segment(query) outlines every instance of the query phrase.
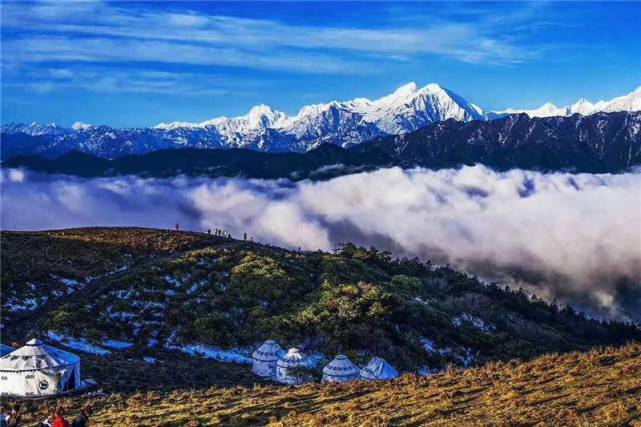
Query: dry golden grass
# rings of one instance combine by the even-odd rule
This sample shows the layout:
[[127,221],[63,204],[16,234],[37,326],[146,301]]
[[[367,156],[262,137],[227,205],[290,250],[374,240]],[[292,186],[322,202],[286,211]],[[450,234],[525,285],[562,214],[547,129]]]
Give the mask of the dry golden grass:
[[5,280],[12,279],[16,281],[31,281],[47,278],[52,274],[58,274],[64,277],[81,279],[86,276],[99,276],[126,263],[133,265],[139,262],[148,260],[150,254],[160,255],[224,243],[225,239],[201,233],[178,232],[162,230],[138,228],[84,228],[36,232],[3,232],[0,237],[3,268],[11,270],[5,273]]
[[128,426],[219,425],[322,426],[341,425],[362,426],[413,425],[516,425],[641,426],[641,344],[635,343],[619,348],[596,349],[587,353],[573,353],[562,355],[547,355],[525,363],[491,363],[479,368],[464,370],[452,369],[445,373],[425,378],[409,375],[387,382],[354,382],[342,385],[311,384],[296,388],[262,384],[251,386],[221,387],[193,390],[152,391],[110,395],[104,398],[88,399],[81,397],[66,398],[59,401],[31,403],[27,421],[32,422],[45,416],[47,405],[62,404],[72,415],[83,405],[90,407],[92,425]]

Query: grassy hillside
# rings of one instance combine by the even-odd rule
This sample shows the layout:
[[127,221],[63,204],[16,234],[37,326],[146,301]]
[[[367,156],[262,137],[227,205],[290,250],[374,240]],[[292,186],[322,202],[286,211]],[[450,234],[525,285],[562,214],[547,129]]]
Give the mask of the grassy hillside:
[[[1,241],[3,323],[7,326],[2,340],[19,340],[53,331],[100,345],[107,339],[124,341],[134,344],[127,354],[166,358],[165,345],[198,344],[249,351],[265,339],[274,338],[284,347],[299,345],[309,352],[319,352],[329,357],[341,351],[361,365],[374,355],[382,356],[402,371],[414,371],[426,367],[434,371],[452,364],[463,365],[516,358],[528,359],[544,353],[584,350],[596,345],[618,345],[632,339],[641,340],[641,332],[636,326],[590,320],[567,307],[561,309],[520,292],[483,284],[475,278],[447,267],[437,267],[414,260],[394,259],[384,252],[347,245],[339,254],[293,251],[199,233],[127,228],[92,228],[44,232],[2,232]],[[110,365],[105,361],[97,363],[99,370]],[[125,385],[112,384],[114,391]]]
[[[308,385],[298,388],[262,385],[111,394],[105,398],[89,399],[79,397],[62,399],[56,402],[67,408],[69,414],[75,414],[83,404],[91,408],[93,425],[148,426],[169,425],[233,425],[310,426],[345,425],[385,426],[390,425],[565,425],[588,426],[641,426],[641,345],[637,343],[618,348],[595,349],[589,352],[542,356],[529,362],[497,362],[466,370],[453,369],[428,377],[419,377],[409,374],[393,381],[377,382],[356,382],[343,385]],[[25,409],[28,422],[43,419],[51,402],[31,402]],[[223,368],[221,376],[228,375]]]

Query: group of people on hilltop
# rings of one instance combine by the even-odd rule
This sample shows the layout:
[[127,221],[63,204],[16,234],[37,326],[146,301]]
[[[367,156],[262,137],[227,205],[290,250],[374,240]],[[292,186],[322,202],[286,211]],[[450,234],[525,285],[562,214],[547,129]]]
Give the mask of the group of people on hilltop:
[[88,416],[86,410],[81,410],[79,415],[74,419],[70,423],[64,416],[64,411],[59,407],[54,410],[52,414],[48,416],[46,420],[45,420],[40,423],[40,427],[86,427],[88,423]]
[[[64,411],[61,407],[57,407],[45,420],[39,423],[39,427],[87,427],[89,419],[87,412],[83,409],[80,412],[78,416],[71,421],[67,420],[64,415]],[[22,426],[21,419],[21,410],[20,406],[16,404],[8,411],[0,414],[0,427],[17,427]]]

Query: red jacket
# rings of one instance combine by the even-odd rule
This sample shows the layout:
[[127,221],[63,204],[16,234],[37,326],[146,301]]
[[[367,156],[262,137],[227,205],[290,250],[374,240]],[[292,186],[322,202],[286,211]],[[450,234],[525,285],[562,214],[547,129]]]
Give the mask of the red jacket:
[[70,425],[68,421],[63,417],[61,416],[57,416],[59,417],[55,417],[52,423],[51,427],[70,427]]

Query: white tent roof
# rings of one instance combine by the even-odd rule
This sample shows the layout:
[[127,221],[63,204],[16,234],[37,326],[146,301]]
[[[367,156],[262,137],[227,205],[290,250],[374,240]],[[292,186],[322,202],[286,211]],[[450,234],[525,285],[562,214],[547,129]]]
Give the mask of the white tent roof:
[[257,349],[252,355],[253,359],[264,362],[275,362],[279,360],[284,353],[280,346],[273,340],[268,340]]
[[354,377],[359,375],[360,369],[355,365],[344,355],[337,355],[328,365],[323,368],[323,374],[327,376],[334,377]]
[[295,367],[304,366],[313,367],[314,363],[306,354],[302,352],[297,348],[292,348],[277,361],[277,366],[283,368],[291,368]]
[[26,345],[0,358],[0,371],[25,371],[58,368],[75,365],[80,362],[80,358],[74,354],[46,345],[37,339],[32,339],[26,343]]
[[360,375],[363,379],[390,379],[398,377],[398,371],[388,364],[384,358],[375,357],[370,360],[369,364],[361,370]]

